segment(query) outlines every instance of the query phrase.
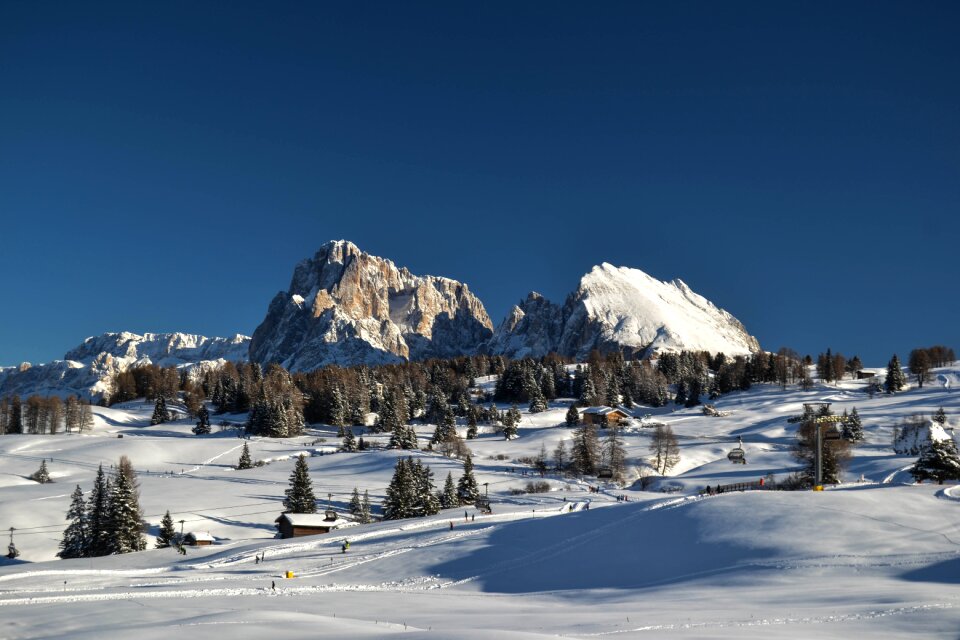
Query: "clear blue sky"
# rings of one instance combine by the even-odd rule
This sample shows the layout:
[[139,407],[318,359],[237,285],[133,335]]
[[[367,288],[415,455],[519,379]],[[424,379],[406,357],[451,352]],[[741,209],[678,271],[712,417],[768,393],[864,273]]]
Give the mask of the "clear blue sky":
[[0,9],[0,364],[53,360],[87,336],[107,331],[182,331],[216,335],[253,332],[276,291],[287,288],[293,265],[330,239],[346,238],[419,274],[443,275],[465,281],[484,301],[495,323],[532,288],[560,302],[591,266],[604,261],[642,269],[663,280],[677,277],[739,318],[769,350],[785,345],[813,355],[829,347],[877,365],[916,346],[941,342],[960,349],[957,240],[960,236],[960,4],[955,2],[361,3],[106,3],[6,1]]

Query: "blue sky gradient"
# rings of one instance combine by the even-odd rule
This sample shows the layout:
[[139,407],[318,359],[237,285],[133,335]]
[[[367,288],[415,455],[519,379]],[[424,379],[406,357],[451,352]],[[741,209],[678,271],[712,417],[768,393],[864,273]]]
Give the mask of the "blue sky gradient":
[[660,279],[678,278],[739,318],[768,350],[788,346],[813,355],[829,347],[882,366],[892,353],[937,343],[960,348],[957,241],[960,236],[960,37],[960,5],[954,2],[681,3],[187,3],[3,2],[0,16],[0,365],[56,359],[87,336],[109,331],[181,331],[214,335],[253,332],[276,291],[286,288],[294,265],[328,240],[344,238],[419,273],[465,280],[484,302],[495,323],[532,288],[560,302],[590,267],[603,261],[642,269]]

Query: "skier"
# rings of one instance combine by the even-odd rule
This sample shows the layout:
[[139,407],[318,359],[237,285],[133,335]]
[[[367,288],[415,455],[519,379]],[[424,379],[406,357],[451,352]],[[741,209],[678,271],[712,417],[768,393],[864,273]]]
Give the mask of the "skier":
[[454,525],[453,521],[450,521],[449,524],[449,529],[453,531]]
[[271,588],[275,593],[275,581],[272,581]]

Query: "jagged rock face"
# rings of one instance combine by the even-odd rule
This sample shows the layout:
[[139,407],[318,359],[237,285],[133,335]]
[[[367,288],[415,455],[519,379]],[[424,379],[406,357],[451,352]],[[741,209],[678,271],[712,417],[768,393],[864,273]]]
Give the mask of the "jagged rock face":
[[562,309],[540,298],[530,304],[533,294],[504,321],[490,345],[491,352],[516,357],[541,356],[550,351],[584,361],[594,348],[604,352],[619,351],[638,356],[661,351],[701,350],[737,355],[760,351],[759,344],[733,316],[694,292],[683,281],[661,282],[636,269],[620,268],[605,263],[594,268],[582,278],[578,289],[569,295]]
[[498,327],[489,345],[489,352],[496,354],[508,355],[513,358],[533,357],[537,358],[556,350],[561,338],[563,327],[563,316],[561,307],[551,302],[536,292],[531,292],[526,299],[512,309],[510,313]]
[[301,262],[296,267],[288,291],[278,293],[271,303],[266,317],[254,333],[250,345],[250,360],[264,364],[276,362],[291,370],[311,370],[327,364],[378,364],[476,353],[492,334],[492,325],[482,304],[463,283],[441,277],[412,275],[407,269],[396,267],[391,261],[367,254],[347,241],[334,241],[324,245],[313,258]]
[[212,338],[196,335],[179,333],[138,335],[126,331],[87,338],[82,344],[67,353],[64,360],[32,366],[26,365],[0,369],[0,396],[17,395],[78,395],[89,398],[97,398],[109,392],[114,376],[134,365],[145,364],[182,367],[190,369],[220,366],[227,361],[241,362],[246,360],[249,338],[240,334],[230,338]]

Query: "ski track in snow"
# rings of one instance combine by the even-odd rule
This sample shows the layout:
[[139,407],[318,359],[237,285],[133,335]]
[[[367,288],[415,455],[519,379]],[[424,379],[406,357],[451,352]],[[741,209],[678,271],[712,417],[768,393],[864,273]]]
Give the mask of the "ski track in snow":
[[191,468],[185,471],[181,471],[179,475],[186,475],[197,471],[218,459],[243,447],[243,443],[229,449],[206,460],[198,465]]
[[725,621],[654,625],[600,632],[576,633],[580,637],[599,637],[629,633],[695,630],[695,629],[744,628],[748,627],[798,625],[836,623],[865,620],[918,613],[923,613],[934,610],[946,610],[958,608],[957,603],[941,602],[907,607],[896,607],[885,609],[875,609],[857,613],[781,618],[762,618]]

